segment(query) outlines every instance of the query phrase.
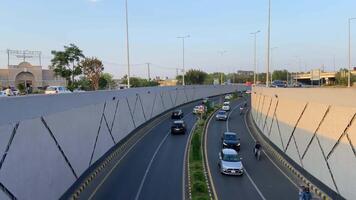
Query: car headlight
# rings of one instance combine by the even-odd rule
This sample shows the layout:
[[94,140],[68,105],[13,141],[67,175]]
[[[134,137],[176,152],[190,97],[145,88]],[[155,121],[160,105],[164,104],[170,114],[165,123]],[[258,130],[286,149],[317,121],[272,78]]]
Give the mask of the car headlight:
[[235,145],[239,147],[240,145],[240,143],[238,143]]
[[227,146],[227,143],[223,142],[223,145]]

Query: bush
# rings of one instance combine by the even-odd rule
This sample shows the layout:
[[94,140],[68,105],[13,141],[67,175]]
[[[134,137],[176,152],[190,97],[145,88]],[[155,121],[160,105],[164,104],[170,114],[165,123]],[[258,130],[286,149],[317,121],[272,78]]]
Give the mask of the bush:
[[195,171],[193,174],[194,179],[202,181],[206,180],[205,179],[204,172],[203,174],[202,170],[198,170],[200,171]]
[[193,191],[195,192],[202,193],[206,193],[208,192],[207,189],[206,183],[203,181],[196,181],[193,185]]

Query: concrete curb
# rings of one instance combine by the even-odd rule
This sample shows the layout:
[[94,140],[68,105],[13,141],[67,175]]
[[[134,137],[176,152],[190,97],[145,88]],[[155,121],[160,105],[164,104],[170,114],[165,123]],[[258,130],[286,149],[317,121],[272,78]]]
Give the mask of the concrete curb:
[[[190,167],[189,160],[190,154],[191,140],[195,130],[198,121],[197,121],[192,128],[186,145],[185,153],[184,158],[185,156],[184,163],[185,161],[184,167],[184,171],[183,176],[188,178],[188,183],[187,185],[186,183],[186,179],[184,179],[183,184],[183,198],[186,199],[187,197],[191,200],[192,199],[192,195],[191,191],[192,187],[191,184]],[[188,189],[189,190],[185,190],[185,189],[188,184]]]
[[246,115],[247,117],[245,118],[252,126],[253,127],[247,126],[250,130],[250,128],[256,129],[250,133],[259,138],[259,141],[262,141],[264,145],[264,150],[265,148],[270,155],[271,155],[284,166],[304,184],[310,188],[312,192],[318,196],[320,198],[324,200],[329,200],[333,199],[331,198],[324,192],[309,180],[298,170],[281,155],[267,142],[265,138],[261,136],[261,132],[255,123],[253,119],[251,114],[250,109]]

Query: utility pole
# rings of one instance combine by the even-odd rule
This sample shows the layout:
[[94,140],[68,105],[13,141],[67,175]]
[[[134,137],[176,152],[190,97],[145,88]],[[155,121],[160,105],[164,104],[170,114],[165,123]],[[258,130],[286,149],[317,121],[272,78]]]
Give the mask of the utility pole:
[[148,76],[148,81],[151,81],[150,68],[150,63],[145,63],[147,64]]
[[[254,83],[256,86],[256,82],[257,68],[257,34],[260,33],[260,30],[257,31],[249,34],[255,35],[254,36]],[[257,79],[258,81],[258,78]]]
[[266,61],[267,66],[266,79],[266,87],[269,87],[269,76],[270,60],[270,40],[271,24],[271,0],[269,0],[268,17],[268,23],[267,40],[267,57]]
[[182,54],[183,60],[182,58],[183,62],[182,63],[183,67],[183,71],[182,82],[183,86],[185,86],[185,39],[190,37],[190,35],[186,35],[186,36],[177,37],[178,39],[182,39],[183,49],[183,56]]
[[129,42],[129,28],[128,11],[128,0],[125,0],[126,19],[126,39],[127,55],[127,74],[128,72],[127,77],[127,87],[130,88],[130,59]]
[[348,51],[348,62],[349,66],[347,67],[349,67],[348,74],[348,87],[351,87],[351,21],[356,19],[356,18],[349,18],[348,23],[349,40]]

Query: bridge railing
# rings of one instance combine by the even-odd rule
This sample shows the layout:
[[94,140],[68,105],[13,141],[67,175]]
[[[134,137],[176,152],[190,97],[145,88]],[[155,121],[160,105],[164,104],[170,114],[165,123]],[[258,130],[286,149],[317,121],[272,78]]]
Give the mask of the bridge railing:
[[58,199],[81,175],[86,169],[94,163],[106,152],[136,128],[148,120],[176,106],[206,97],[235,91],[244,86],[232,85],[224,86],[202,86],[141,88],[113,91],[79,93],[58,95],[5,98],[0,99],[0,199],[9,199],[14,197],[18,199]]

